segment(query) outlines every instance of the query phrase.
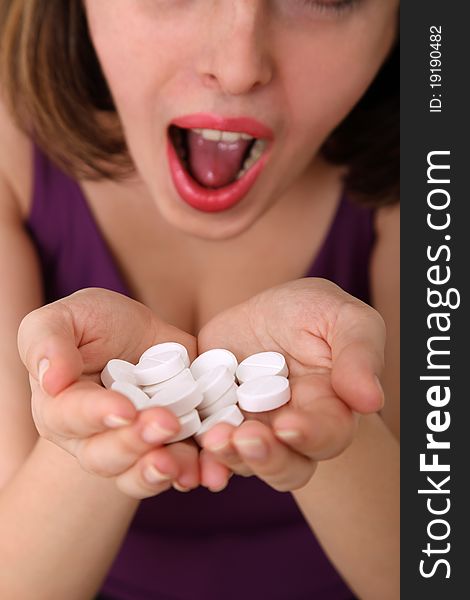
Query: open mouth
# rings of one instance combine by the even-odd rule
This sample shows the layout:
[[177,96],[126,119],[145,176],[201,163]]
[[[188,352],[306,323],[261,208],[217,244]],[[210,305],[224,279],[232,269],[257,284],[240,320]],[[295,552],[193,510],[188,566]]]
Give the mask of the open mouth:
[[171,141],[184,169],[200,186],[210,189],[219,189],[227,186],[242,178],[258,161],[267,147],[266,140],[256,138],[248,134],[244,133],[197,128],[186,129],[175,125],[171,125],[169,131]]
[[251,119],[225,119],[211,116],[191,115],[173,120],[168,129],[167,153],[170,172],[176,190],[181,199],[192,207],[205,212],[219,212],[232,207],[248,194],[266,164],[273,135],[268,128]]

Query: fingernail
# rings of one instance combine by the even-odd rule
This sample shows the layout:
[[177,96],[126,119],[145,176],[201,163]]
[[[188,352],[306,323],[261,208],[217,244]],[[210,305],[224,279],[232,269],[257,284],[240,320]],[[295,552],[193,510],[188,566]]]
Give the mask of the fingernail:
[[115,429],[118,428],[130,425],[132,421],[123,417],[113,414],[109,414],[104,419],[104,423],[107,427]]
[[178,491],[181,492],[185,493],[190,491],[192,489],[180,485],[176,482],[173,482],[173,488]]
[[43,387],[43,379],[50,365],[50,363],[49,359],[45,358],[44,358],[39,361],[38,366],[38,378],[40,386],[43,391],[45,391]]
[[222,486],[218,487],[211,487],[207,488],[213,493],[218,493],[222,491],[227,488],[228,482],[227,480]]
[[229,444],[228,440],[220,443],[209,446],[208,447],[207,449],[212,452],[216,453],[224,450],[228,448]]
[[171,480],[171,476],[163,473],[158,470],[154,465],[150,465],[145,468],[144,472],[144,476],[147,481],[152,484],[156,484]]
[[161,427],[157,422],[152,422],[145,427],[142,433],[142,438],[145,442],[150,444],[157,443],[161,442],[174,436],[177,432],[168,430]]
[[277,437],[284,441],[288,442],[292,442],[297,441],[301,439],[302,435],[299,431],[295,430],[276,430],[275,433],[276,437]]
[[381,395],[381,405],[379,409],[380,410],[384,407],[385,401],[385,396],[383,388],[379,378],[375,374],[375,381]]
[[263,460],[267,458],[268,454],[268,450],[264,442],[259,438],[247,438],[245,439],[239,439],[234,442],[239,452],[245,457],[249,459],[259,460]]

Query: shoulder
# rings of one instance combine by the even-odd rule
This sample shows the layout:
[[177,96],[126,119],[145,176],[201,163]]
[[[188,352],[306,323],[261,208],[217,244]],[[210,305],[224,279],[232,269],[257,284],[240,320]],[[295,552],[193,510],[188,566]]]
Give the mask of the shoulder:
[[[379,208],[375,211],[374,220],[374,225],[376,240],[373,251],[371,266],[372,286],[377,288],[377,285],[390,291],[391,286],[397,288],[399,281],[400,237],[400,205],[397,203],[392,205]],[[381,295],[379,289],[373,289],[376,295]]]
[[400,211],[399,204],[394,204],[377,210],[375,216],[376,241],[371,259],[371,288],[372,304],[384,319],[387,331],[387,338],[385,350],[385,368],[381,378],[386,398],[386,405],[382,412],[382,417],[393,433],[399,438],[400,422],[399,400],[400,394],[399,384],[400,312]]
[[386,235],[387,236],[399,236],[400,222],[400,203],[398,202],[380,208],[375,211],[375,229],[378,237]]
[[371,264],[371,275],[372,297],[375,308],[376,307],[395,303],[399,296],[400,241],[400,207],[398,203],[376,209],[374,217],[374,225],[376,240],[373,250]]
[[13,193],[14,198],[17,203],[17,208],[25,219],[29,213],[32,191],[33,169],[33,163],[32,156],[33,148],[31,140],[22,132],[18,128],[3,101],[2,95],[0,89],[0,129],[2,142],[0,145],[0,176]]

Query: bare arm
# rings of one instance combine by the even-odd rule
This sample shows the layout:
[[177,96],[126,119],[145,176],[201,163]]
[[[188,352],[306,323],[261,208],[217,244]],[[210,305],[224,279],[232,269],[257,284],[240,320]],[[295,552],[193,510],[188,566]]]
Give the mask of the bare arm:
[[362,600],[397,600],[399,596],[399,454],[398,443],[378,415],[362,417],[357,436],[351,446],[336,459],[319,463],[315,475],[307,486],[292,493],[329,557],[350,586]]
[[37,598],[41,600],[61,600],[65,598],[83,600],[93,597],[101,585],[122,542],[138,503],[118,491],[113,481],[89,474],[80,468],[76,459],[52,443],[41,438],[9,484],[0,493],[0,525],[2,532],[0,547],[0,596],[6,598]]
[[305,487],[293,493],[300,508],[332,561],[355,592],[362,600],[394,600],[399,598],[399,445],[397,439],[399,431],[399,380],[398,367],[399,329],[399,277],[398,260],[399,238],[399,211],[395,208],[387,209],[378,217],[378,240],[372,263],[372,289],[374,306],[381,314],[387,325],[386,365],[382,380],[387,404],[382,413],[382,419],[377,414],[361,418],[358,433],[350,447],[337,458],[319,463],[315,475]]
[[0,378],[2,382],[0,433],[0,568],[0,598],[81,599],[92,597],[99,587],[118,549],[138,502],[119,492],[112,481],[97,477],[83,471],[75,459],[56,445],[38,437],[31,415],[29,385],[27,375],[16,350],[16,337],[19,324],[24,315],[41,304],[42,298],[37,262],[29,240],[24,232],[14,196],[4,177],[0,173],[0,277],[4,290],[0,297],[0,329],[2,333],[0,348]]

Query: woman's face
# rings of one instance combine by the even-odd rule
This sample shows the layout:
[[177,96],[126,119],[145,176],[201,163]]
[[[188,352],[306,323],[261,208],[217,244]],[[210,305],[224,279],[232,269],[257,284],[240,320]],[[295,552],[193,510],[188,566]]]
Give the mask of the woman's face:
[[[266,210],[276,202],[286,202],[291,192],[305,180],[323,142],[351,110],[366,90],[392,47],[396,34],[398,0],[85,0],[91,37],[118,110],[130,152],[140,176],[165,220],[181,231],[205,239],[223,239],[237,235],[255,223]],[[251,165],[243,162],[252,154],[256,161]]]

